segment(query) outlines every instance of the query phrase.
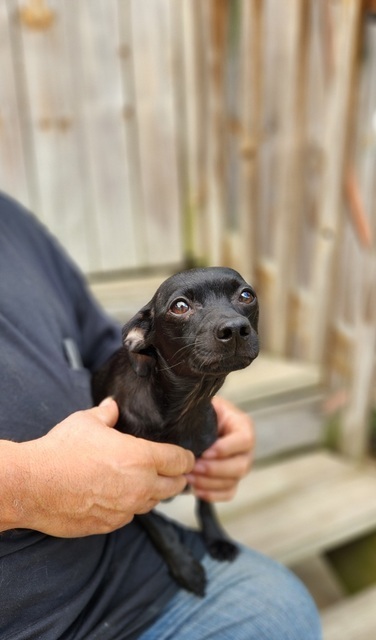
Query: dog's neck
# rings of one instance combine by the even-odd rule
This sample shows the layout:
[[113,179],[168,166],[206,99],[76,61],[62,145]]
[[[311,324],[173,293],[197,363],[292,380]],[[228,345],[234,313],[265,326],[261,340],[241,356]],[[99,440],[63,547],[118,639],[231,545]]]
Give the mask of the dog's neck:
[[199,407],[201,411],[204,406],[209,404],[212,398],[224,383],[225,377],[219,377],[200,375],[202,376],[183,376],[174,374],[172,370],[164,366],[159,367],[154,372],[154,378],[157,388],[161,389],[165,400],[166,418],[169,422],[175,422],[179,420],[184,419],[187,414],[191,415],[194,410]]
[[163,400],[162,405],[164,428],[165,435],[169,438],[169,432],[173,433],[174,437],[179,433],[180,442],[175,442],[193,450],[197,456],[214,441],[216,432],[216,422],[211,405],[211,400],[225,381],[225,376],[217,377],[207,375],[193,376],[185,376],[177,375],[161,358],[153,373],[153,388],[158,389]]
[[[155,354],[153,365],[147,360],[133,362],[127,349],[122,348],[116,355],[104,373],[105,379],[97,375],[96,383],[100,389],[105,388],[106,394],[114,396],[121,410],[117,426],[122,431],[139,437],[161,442],[167,442],[180,445],[191,450],[198,456],[215,441],[217,433],[216,415],[210,400],[223,384],[225,376],[216,377],[208,375],[183,375],[165,361],[159,354]],[[95,394],[96,401],[101,400],[103,396]],[[109,382],[106,387],[106,375]]]

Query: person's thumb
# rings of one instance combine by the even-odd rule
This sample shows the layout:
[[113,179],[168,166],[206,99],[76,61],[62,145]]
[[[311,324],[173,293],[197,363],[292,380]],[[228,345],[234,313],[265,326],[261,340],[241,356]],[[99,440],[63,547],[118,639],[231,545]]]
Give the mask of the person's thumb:
[[101,401],[101,402],[94,410],[99,416],[107,426],[111,427],[115,426],[119,418],[119,409],[117,403],[112,397],[108,397]]

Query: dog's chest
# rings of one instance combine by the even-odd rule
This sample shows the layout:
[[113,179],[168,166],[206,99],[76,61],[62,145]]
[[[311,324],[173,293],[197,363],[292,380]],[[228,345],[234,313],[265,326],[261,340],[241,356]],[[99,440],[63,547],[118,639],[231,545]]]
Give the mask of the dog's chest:
[[171,408],[166,405],[162,408],[150,400],[146,401],[145,394],[128,396],[128,402],[119,402],[121,409],[120,418],[117,426],[120,431],[146,439],[154,441],[175,444],[192,451],[198,457],[217,439],[217,424],[216,415],[209,401],[202,407],[191,408],[189,411],[171,412]]
[[169,426],[166,430],[168,439],[166,442],[177,444],[192,451],[196,457],[200,457],[204,451],[213,444],[217,437],[217,424],[216,417],[212,415],[211,411],[207,411],[204,417],[203,415],[196,416],[194,412],[187,417],[174,425]]

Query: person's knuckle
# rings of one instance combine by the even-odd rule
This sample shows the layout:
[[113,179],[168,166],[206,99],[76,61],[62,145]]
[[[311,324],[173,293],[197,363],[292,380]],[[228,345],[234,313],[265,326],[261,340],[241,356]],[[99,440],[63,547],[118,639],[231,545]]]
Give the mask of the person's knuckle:
[[236,492],[237,484],[229,489],[224,493],[224,497],[223,499],[227,501],[231,501],[234,497]]
[[243,478],[249,472],[250,466],[250,460],[249,456],[243,456],[239,462],[237,467],[238,473],[238,477]]
[[186,449],[179,449],[180,456],[181,472],[183,473],[191,471],[193,467],[195,462],[195,458],[193,453],[190,451]]
[[247,429],[244,434],[244,443],[247,449],[248,450],[252,449],[254,445],[255,441],[255,437],[253,429]]

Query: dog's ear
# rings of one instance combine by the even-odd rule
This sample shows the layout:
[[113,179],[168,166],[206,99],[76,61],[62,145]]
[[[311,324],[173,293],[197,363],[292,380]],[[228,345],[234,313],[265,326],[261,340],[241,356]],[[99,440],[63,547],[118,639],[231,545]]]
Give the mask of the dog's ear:
[[154,325],[153,308],[151,302],[144,307],[129,321],[124,326],[122,332],[122,338],[124,347],[128,350],[132,366],[137,375],[144,377],[148,375],[154,367],[156,361],[155,357],[155,353],[151,345]]

